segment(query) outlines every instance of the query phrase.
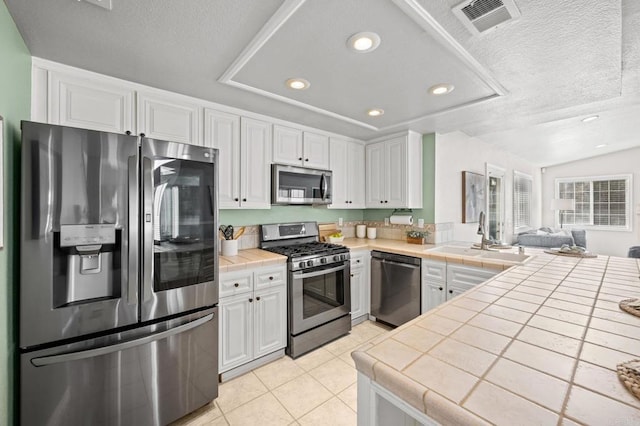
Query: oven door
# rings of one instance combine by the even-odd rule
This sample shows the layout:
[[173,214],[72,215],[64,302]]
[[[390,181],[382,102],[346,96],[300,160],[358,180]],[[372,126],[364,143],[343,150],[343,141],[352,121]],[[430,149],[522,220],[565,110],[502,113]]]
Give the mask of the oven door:
[[291,334],[296,335],[350,313],[350,265],[347,261],[290,273],[289,310],[289,329]]

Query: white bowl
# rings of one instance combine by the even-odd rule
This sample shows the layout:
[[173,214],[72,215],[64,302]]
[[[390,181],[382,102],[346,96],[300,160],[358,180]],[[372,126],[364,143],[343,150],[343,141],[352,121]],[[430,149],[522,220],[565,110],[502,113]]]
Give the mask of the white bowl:
[[335,237],[327,236],[326,238],[329,243],[338,243],[343,242],[344,238],[344,236],[339,237]]

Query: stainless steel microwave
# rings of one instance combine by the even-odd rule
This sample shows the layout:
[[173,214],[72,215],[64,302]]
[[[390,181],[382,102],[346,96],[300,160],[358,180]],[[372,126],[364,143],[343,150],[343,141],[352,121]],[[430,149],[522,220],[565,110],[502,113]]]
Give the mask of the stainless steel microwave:
[[287,205],[295,205],[332,204],[332,172],[329,170],[321,170],[277,164],[272,164],[272,204]]

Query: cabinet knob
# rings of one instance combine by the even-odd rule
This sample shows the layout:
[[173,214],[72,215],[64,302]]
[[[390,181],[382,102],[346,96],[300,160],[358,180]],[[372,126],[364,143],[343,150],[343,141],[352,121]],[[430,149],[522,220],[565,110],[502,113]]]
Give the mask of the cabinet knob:
[[249,302],[252,303],[253,302],[253,298],[249,298]]
[[449,293],[452,294],[453,294],[453,290],[449,290]]
[[354,274],[350,274],[351,277],[354,277]]
[[243,198],[242,201],[245,202],[248,200],[245,198]]
[[357,258],[356,263],[360,263],[360,259],[358,259]]
[[443,289],[443,287],[439,287],[439,290],[442,291]]
[[239,198],[235,197],[237,198],[234,198],[234,201],[237,201],[235,202],[239,201]]
[[299,160],[302,160],[304,158],[300,157],[299,156]]
[[234,287],[237,287],[235,288],[239,287],[239,283],[234,283]]
[[145,133],[140,133],[139,136],[141,137],[145,137],[146,136]]
[[387,199],[386,201],[385,199],[384,203],[388,203]]
[[126,135],[131,135],[131,131],[128,130],[126,131],[125,132]]
[[258,302],[260,300],[260,296],[257,296],[256,299]]
[[310,160],[307,158],[306,157],[305,162],[308,162]]
[[380,203],[384,203],[383,199],[382,201],[381,199]]
[[273,276],[269,276],[269,280],[273,280],[274,279]]

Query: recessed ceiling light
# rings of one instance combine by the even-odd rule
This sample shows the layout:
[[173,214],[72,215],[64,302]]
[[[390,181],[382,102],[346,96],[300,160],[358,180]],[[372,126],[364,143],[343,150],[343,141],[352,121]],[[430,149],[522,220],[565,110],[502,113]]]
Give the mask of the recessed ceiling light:
[[306,80],[301,78],[291,78],[286,81],[286,84],[289,88],[297,90],[303,90],[307,89],[310,85],[309,81]]
[[370,52],[376,49],[380,44],[381,39],[376,33],[370,32],[361,32],[351,36],[347,41],[347,45],[353,50],[357,52],[364,53]]
[[429,93],[433,94],[434,95],[442,95],[447,94],[453,91],[455,87],[451,84],[446,84],[442,83],[444,84],[439,84],[432,86],[428,89]]
[[603,148],[609,146],[606,144],[600,144],[595,147],[596,148]]
[[380,116],[384,114],[384,110],[382,109],[377,108],[375,109],[371,109],[367,110],[367,115],[374,117]]
[[583,119],[582,118],[582,122],[586,123],[594,121],[598,119],[599,117],[598,115],[595,115],[587,117]]

